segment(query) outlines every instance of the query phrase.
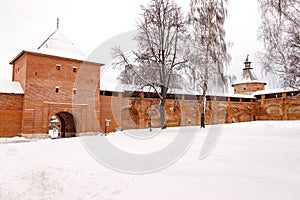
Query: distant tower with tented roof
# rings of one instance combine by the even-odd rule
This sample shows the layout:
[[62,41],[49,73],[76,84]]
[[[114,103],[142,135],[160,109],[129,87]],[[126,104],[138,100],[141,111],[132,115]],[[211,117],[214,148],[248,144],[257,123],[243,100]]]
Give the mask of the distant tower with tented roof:
[[247,55],[247,57],[244,63],[245,67],[244,66],[242,76],[240,80],[241,81],[236,82],[232,85],[234,88],[234,93],[237,94],[250,94],[259,90],[264,90],[265,88],[266,83],[258,80],[258,79],[252,70],[251,63],[249,60],[249,55]]

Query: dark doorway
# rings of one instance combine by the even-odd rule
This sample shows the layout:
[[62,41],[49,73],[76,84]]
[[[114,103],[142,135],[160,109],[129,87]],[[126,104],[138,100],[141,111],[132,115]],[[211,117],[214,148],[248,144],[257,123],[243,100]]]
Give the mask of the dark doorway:
[[56,115],[60,120],[61,124],[60,131],[61,131],[60,136],[63,138],[71,137],[75,137],[76,135],[76,125],[75,120],[72,114],[71,114],[67,112],[61,112],[56,114]]

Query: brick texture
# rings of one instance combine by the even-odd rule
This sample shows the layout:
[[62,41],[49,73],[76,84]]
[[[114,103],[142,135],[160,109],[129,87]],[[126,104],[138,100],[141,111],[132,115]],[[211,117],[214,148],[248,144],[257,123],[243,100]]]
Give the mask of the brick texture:
[[0,137],[10,137],[18,135],[22,134],[21,133],[22,122],[23,104],[23,95],[7,94],[0,94]]
[[234,93],[237,94],[250,94],[257,91],[262,90],[266,89],[265,88],[265,83],[255,82],[253,83],[245,83],[235,84],[234,87]]

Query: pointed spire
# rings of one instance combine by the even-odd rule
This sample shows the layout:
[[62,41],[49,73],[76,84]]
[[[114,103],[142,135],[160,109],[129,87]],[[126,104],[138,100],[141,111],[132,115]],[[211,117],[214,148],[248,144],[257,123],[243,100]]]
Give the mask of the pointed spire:
[[245,62],[249,62],[249,55],[248,53],[245,61]]
[[244,63],[245,65],[245,67],[243,69],[242,78],[241,80],[245,81],[249,81],[258,80],[255,74],[254,74],[250,65],[251,65],[251,62],[249,60],[249,54],[248,54]]
[[59,29],[59,17],[57,17],[57,29]]
[[245,68],[242,70],[253,69],[250,67],[251,63],[249,60],[249,54],[248,54],[244,63],[245,64]]

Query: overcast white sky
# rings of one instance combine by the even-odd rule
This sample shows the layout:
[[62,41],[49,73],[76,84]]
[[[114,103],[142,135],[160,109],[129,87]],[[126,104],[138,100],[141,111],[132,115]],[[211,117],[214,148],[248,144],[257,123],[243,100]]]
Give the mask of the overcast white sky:
[[[136,21],[140,13],[140,6],[149,0],[75,0],[71,1],[63,0],[16,0],[0,1],[0,2],[0,23],[1,27],[0,38],[0,80],[11,80],[11,67],[8,63],[22,50],[28,50],[37,48],[56,28],[56,19],[59,15],[60,21],[60,29],[66,35],[87,55],[93,51],[99,45],[110,38],[123,32],[135,29]],[[250,59],[257,75],[261,79],[261,67],[256,63],[255,56],[255,52],[261,48],[261,44],[257,40],[257,33],[259,17],[257,0],[229,0],[228,15],[226,22],[226,37],[228,42],[233,42],[234,46],[230,50],[232,61],[229,67],[229,72],[234,74],[239,78],[242,72],[243,64],[247,54],[250,54]],[[174,0],[182,7],[184,12],[188,11],[189,4],[189,0]]]

